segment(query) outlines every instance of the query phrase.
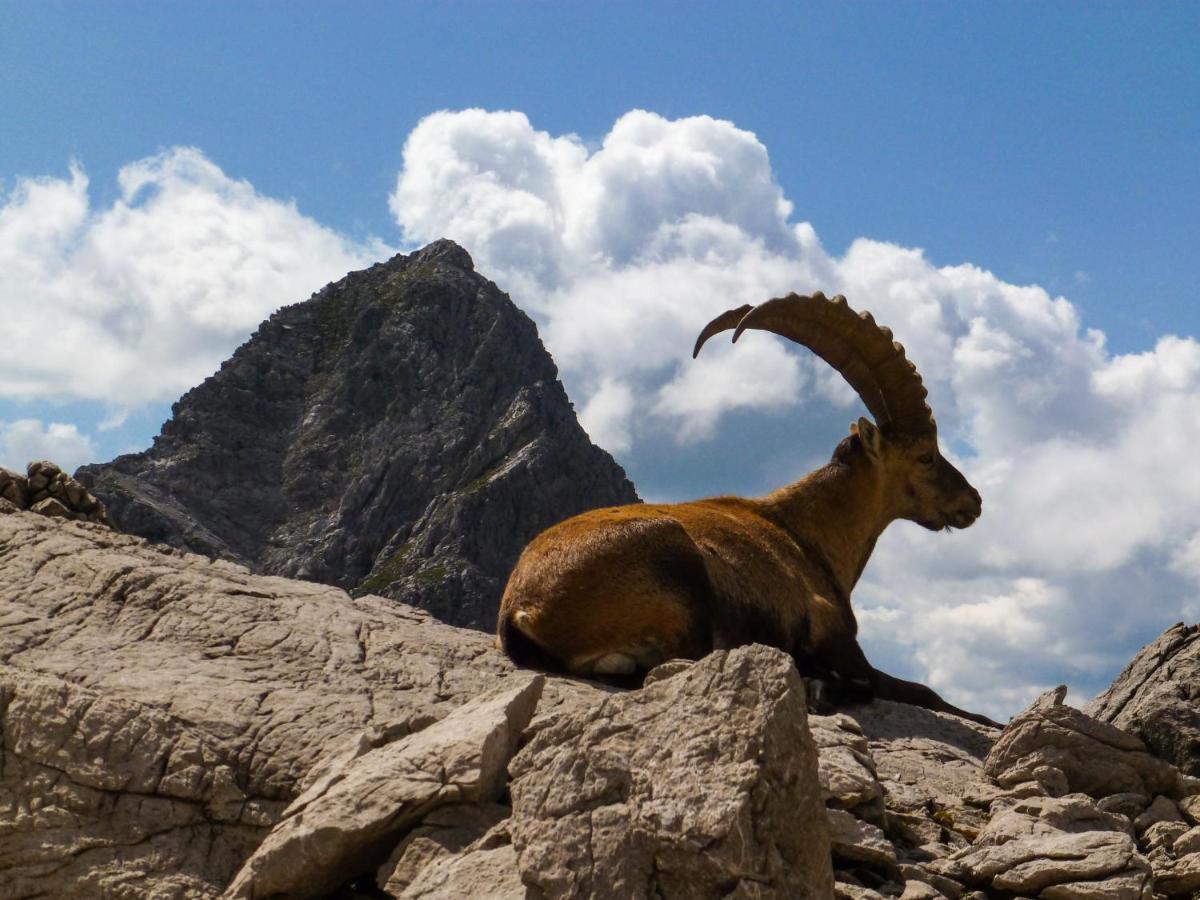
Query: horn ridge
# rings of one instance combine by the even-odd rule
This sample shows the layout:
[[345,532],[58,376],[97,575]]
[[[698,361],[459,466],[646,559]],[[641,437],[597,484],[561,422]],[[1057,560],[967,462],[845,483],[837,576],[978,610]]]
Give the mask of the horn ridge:
[[693,356],[697,355],[704,342],[716,334],[732,328],[734,342],[748,329],[767,330],[806,346],[842,375],[856,392],[881,427],[889,425],[897,431],[913,434],[929,433],[937,429],[926,400],[927,393],[919,373],[889,328],[878,325],[870,311],[855,312],[841,294],[829,299],[819,292],[808,296],[793,293],[753,306],[748,304],[723,313],[706,325],[696,343]]

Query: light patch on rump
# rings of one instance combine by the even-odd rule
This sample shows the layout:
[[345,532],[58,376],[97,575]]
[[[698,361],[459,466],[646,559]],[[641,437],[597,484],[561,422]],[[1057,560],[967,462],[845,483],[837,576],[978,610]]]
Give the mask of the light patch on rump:
[[637,661],[632,655],[618,652],[606,654],[595,660],[591,667],[594,674],[621,675],[633,673],[637,667]]

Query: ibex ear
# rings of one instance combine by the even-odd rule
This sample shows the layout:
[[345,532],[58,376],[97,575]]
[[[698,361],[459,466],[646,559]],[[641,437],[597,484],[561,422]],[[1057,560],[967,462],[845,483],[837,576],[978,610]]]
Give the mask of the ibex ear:
[[875,459],[880,456],[882,439],[878,427],[872,422],[864,417],[860,417],[857,421],[850,426],[851,434],[858,434],[864,450],[870,458]]

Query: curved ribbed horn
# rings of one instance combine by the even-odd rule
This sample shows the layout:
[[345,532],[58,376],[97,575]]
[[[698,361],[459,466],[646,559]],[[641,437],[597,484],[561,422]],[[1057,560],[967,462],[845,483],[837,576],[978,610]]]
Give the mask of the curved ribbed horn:
[[927,394],[915,366],[906,358],[903,346],[893,341],[890,329],[877,325],[869,312],[855,313],[840,294],[831,300],[819,292],[809,296],[790,294],[752,307],[748,305],[724,313],[705,326],[695,346],[694,357],[706,340],[715,334],[733,328],[735,342],[747,328],[770,331],[808,347],[841,374],[861,398],[877,423],[907,434],[925,434],[937,430],[932,413],[925,401]]
[[694,346],[693,357],[695,359],[704,343],[712,336],[723,331],[736,327],[741,321],[754,307],[750,304],[745,304],[737,308],[729,310],[719,315],[706,325],[698,337]]

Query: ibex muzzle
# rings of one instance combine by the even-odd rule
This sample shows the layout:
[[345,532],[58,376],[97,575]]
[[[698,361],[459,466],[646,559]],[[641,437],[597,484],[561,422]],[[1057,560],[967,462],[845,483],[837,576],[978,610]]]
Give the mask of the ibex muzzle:
[[882,531],[895,519],[908,519],[932,530],[969,527],[981,513],[981,496],[942,455],[921,377],[889,330],[877,325],[869,313],[856,314],[840,295],[830,300],[819,293],[809,296],[790,295],[724,312],[701,330],[693,355],[714,335],[732,329],[734,341],[748,328],[770,331],[808,347],[841,373],[862,399],[875,421],[860,417],[824,467],[762,498],[719,497],[679,504],[640,504],[589,511],[545,530],[527,546],[513,570],[502,601],[498,623],[499,643],[518,663],[586,675],[634,675],[670,658],[697,658],[715,649],[760,641],[790,653],[813,687],[817,706],[881,696],[995,724],[952,706],[924,685],[898,680],[871,667],[859,645],[850,596]]

